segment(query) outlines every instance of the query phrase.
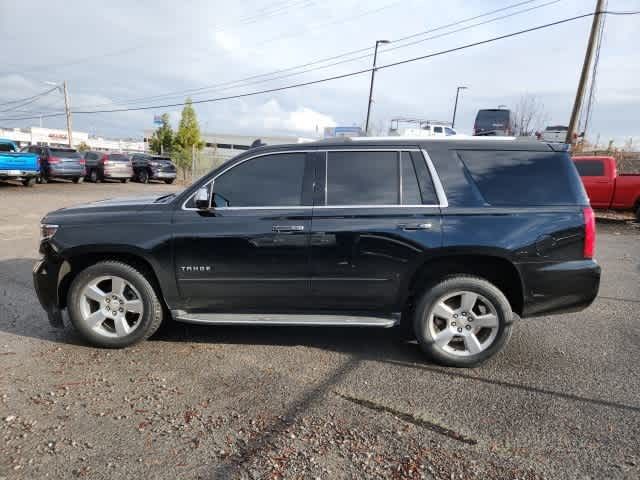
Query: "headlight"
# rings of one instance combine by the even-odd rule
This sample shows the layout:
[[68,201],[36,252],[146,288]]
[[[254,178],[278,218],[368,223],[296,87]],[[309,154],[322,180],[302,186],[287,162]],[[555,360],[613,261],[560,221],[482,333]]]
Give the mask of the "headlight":
[[58,225],[48,224],[41,224],[41,240],[47,240],[53,237],[57,231],[59,227]]

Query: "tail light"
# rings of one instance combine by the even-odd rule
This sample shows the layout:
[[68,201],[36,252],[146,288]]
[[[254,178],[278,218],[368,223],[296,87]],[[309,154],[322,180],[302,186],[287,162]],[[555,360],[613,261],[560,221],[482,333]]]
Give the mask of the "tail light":
[[85,159],[84,158],[80,158],[79,160],[79,164],[81,165],[85,165],[86,163]]
[[48,160],[49,163],[60,163],[60,158],[51,156]]
[[102,164],[105,165],[109,164],[108,156],[106,155],[105,154],[102,158]]
[[593,210],[591,207],[585,207],[583,211],[585,226],[583,257],[586,259],[590,259],[594,257],[595,249],[596,238],[595,223],[595,218]]

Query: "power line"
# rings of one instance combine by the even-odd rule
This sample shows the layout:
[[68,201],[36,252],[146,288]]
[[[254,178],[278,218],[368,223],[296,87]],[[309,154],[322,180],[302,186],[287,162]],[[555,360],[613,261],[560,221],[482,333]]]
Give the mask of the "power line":
[[0,113],[15,110],[35,102],[41,98],[42,97],[58,89],[58,87],[53,87],[52,89],[48,90],[37,95],[31,97],[28,100],[18,104],[14,105],[11,107],[6,109],[0,110]]
[[[479,41],[424,55],[410,58],[382,65],[376,67],[377,70],[386,69],[455,52],[513,37],[575,21],[595,15],[595,12],[584,14],[529,28]],[[361,70],[310,81],[263,90],[228,96],[193,101],[192,104],[200,104],[242,98],[318,84],[359,75],[371,72],[372,68],[367,68]],[[86,114],[113,113],[177,107],[184,106],[187,102],[178,103],[103,110],[79,111],[71,112],[75,114]],[[633,15],[640,14],[640,10],[636,12],[617,12],[618,15]],[[23,120],[38,117],[24,117],[2,120]],[[56,116],[60,116],[60,114],[41,115],[44,118]],[[603,10],[600,14],[608,14],[609,12]]]
[[[263,82],[248,82],[248,81],[292,71],[328,62],[367,51],[371,51],[373,47],[365,47],[310,62],[265,73],[191,89],[182,90],[151,96],[140,97],[124,101],[90,105],[95,107],[119,105],[123,106],[139,103],[144,101],[166,99],[208,91],[220,91],[219,87],[236,86],[245,86]],[[532,3],[539,0],[526,0],[477,15],[395,39],[393,43],[400,42],[439,31],[521,6]],[[556,3],[563,0],[555,0],[544,4],[485,21],[451,32],[453,33],[488,23]],[[279,76],[265,81],[275,80],[330,67],[370,57],[371,53],[364,55],[312,69],[290,75]],[[399,46],[382,50],[382,52],[403,47]],[[423,41],[440,37],[434,36]],[[445,33],[440,36],[451,34]]]
[[55,87],[51,89],[37,94],[29,97],[18,99],[1,103],[0,102],[0,106],[2,106],[12,104],[19,103],[33,99],[36,99],[40,97],[49,93],[57,88],[58,87]]

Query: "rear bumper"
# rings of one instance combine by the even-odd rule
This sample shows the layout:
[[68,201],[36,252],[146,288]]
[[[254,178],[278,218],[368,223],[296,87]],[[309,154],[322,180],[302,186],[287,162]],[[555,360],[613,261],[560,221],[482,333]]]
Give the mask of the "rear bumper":
[[152,175],[151,178],[154,179],[175,179],[177,174],[177,172],[173,171],[174,172],[158,171],[152,171]]
[[111,179],[125,179],[133,177],[133,170],[121,169],[115,169],[111,170],[106,168],[104,171],[104,178]]
[[34,265],[33,274],[34,287],[39,301],[46,312],[51,325],[58,328],[63,327],[62,314],[59,306],[58,295],[58,277],[61,265],[43,258]]
[[597,296],[600,284],[601,268],[594,260],[580,260],[557,263],[531,263],[519,265],[525,288],[523,311],[522,317],[528,317],[579,311],[588,307]]
[[27,170],[13,169],[0,169],[0,179],[21,178],[25,178],[38,176],[40,172],[38,171]]

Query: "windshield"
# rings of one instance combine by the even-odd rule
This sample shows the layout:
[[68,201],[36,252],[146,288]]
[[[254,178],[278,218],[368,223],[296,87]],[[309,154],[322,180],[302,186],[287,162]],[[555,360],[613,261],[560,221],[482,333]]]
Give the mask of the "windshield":
[[483,129],[505,129],[509,127],[510,110],[479,110],[476,120],[476,128]]

